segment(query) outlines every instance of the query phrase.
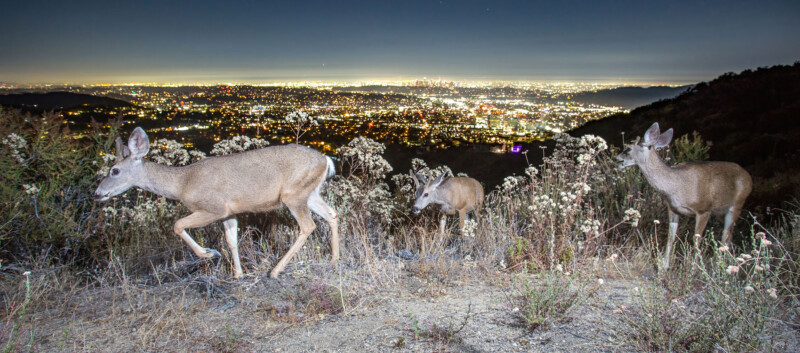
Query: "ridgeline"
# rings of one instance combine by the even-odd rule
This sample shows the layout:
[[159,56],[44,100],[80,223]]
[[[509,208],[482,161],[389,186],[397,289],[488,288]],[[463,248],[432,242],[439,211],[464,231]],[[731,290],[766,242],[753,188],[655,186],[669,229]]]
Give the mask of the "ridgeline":
[[754,179],[754,188],[745,208],[762,207],[785,207],[785,202],[796,202],[800,200],[800,61],[790,66],[776,66],[754,70],[746,70],[738,74],[727,73],[709,82],[702,82],[675,98],[664,100],[638,108],[627,114],[619,114],[600,120],[588,123],[570,132],[574,136],[593,134],[603,137],[612,145],[621,146],[623,136],[629,142],[637,136],[641,136],[653,122],[658,122],[663,129],[674,128],[676,138],[697,131],[705,141],[711,141],[710,160],[716,160],[736,162],[750,172]]

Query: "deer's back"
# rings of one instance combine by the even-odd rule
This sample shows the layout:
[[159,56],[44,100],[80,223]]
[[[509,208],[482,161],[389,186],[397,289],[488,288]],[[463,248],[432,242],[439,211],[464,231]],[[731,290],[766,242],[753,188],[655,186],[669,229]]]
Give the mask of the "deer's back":
[[468,211],[475,209],[478,204],[482,203],[484,194],[482,185],[476,179],[465,177],[451,177],[445,179],[439,187],[440,190],[444,190],[448,196],[448,203],[450,203],[451,207],[457,210],[464,209]]
[[715,213],[723,213],[730,207],[737,204],[741,206],[752,190],[752,179],[748,172],[736,163],[716,161],[702,162],[682,163],[674,167],[674,170],[679,171],[682,178],[678,182],[682,183],[688,198],[685,202],[697,204],[691,208],[709,210]]
[[184,194],[181,200],[191,209],[212,209],[216,212],[222,211],[228,214],[265,211],[277,208],[286,199],[307,197],[323,180],[327,165],[325,157],[318,152],[303,146],[293,144],[289,145],[275,146],[228,155],[207,158],[187,167],[187,174]]

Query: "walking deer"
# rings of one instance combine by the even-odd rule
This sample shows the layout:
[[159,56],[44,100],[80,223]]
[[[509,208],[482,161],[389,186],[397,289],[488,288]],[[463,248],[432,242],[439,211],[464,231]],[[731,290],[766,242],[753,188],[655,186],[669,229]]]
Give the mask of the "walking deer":
[[[410,171],[411,176],[414,181],[416,190],[415,194],[416,200],[412,210],[416,214],[430,204],[439,204],[443,213],[450,215],[459,212],[459,227],[463,231],[465,222],[468,212],[472,211],[477,219],[484,199],[484,191],[482,186],[476,179],[465,177],[449,177],[445,178],[443,173],[430,182],[423,176]],[[441,229],[444,230],[444,216],[441,221]]]
[[148,153],[150,146],[148,138],[144,130],[137,126],[130,136],[126,147],[120,137],[116,139],[116,163],[102,180],[94,194],[95,200],[102,202],[135,186],[171,199],[179,200],[191,210],[191,214],[178,220],[172,229],[200,258],[210,258],[221,255],[216,250],[200,247],[185,230],[203,226],[222,219],[226,241],[230,249],[234,265],[234,278],[240,278],[243,273],[238,252],[238,225],[235,215],[247,212],[264,212],[286,206],[299,224],[300,232],[295,242],[270,273],[271,277],[276,278],[299,250],[316,226],[311,216],[310,211],[326,219],[331,231],[332,262],[337,262],[339,254],[339,242],[337,213],[323,201],[319,193],[321,185],[335,173],[333,160],[309,148],[294,144],[270,147],[233,154],[206,158],[188,166],[171,167],[147,161],[143,157]]
[[662,267],[668,270],[670,254],[677,232],[679,215],[695,216],[695,235],[702,235],[711,214],[724,215],[724,230],[722,238],[723,243],[730,245],[733,226],[739,215],[743,205],[752,188],[752,179],[748,172],[735,163],[718,161],[681,163],[673,167],[667,166],[656,153],[656,149],[663,148],[670,143],[674,132],[671,128],[661,134],[658,123],[654,123],[644,134],[644,140],[640,145],[638,136],[634,144],[626,146],[626,150],[616,157],[621,162],[620,169],[633,165],[638,165],[646,179],[657,191],[663,195],[668,205],[669,227],[668,240]]

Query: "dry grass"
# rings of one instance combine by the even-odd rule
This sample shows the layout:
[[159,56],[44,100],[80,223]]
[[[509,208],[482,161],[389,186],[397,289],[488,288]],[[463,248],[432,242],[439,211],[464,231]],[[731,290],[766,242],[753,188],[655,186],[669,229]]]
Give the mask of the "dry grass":
[[[41,189],[35,196],[19,188],[1,189],[15,204],[0,207],[9,221],[1,227],[0,312],[5,320],[0,339],[4,351],[176,351],[243,352],[276,347],[284,333],[321,328],[387,308],[401,294],[420,302],[442,301],[457,294],[453,291],[475,280],[491,285],[502,309],[493,310],[509,320],[504,325],[516,328],[521,318],[529,329],[568,323],[571,311],[591,304],[599,279],[634,281],[641,292],[620,311],[624,323],[611,330],[631,343],[628,349],[697,351],[706,349],[745,350],[781,349],[772,341],[791,342],[787,328],[800,326],[800,280],[798,274],[800,208],[797,204],[782,212],[777,224],[764,226],[751,220],[752,232],[741,232],[744,243],[736,251],[769,264],[772,270],[755,272],[752,258],[741,264],[707,239],[703,248],[679,247],[670,272],[659,272],[656,266],[666,229],[653,221],[666,218],[665,205],[636,170],[617,171],[611,156],[597,141],[564,138],[545,164],[487,194],[485,205],[474,231],[464,235],[455,217],[450,217],[444,230],[438,228],[440,214],[436,209],[409,216],[410,196],[400,173],[394,190],[386,182],[392,168],[383,162],[379,148],[367,141],[351,144],[339,152],[349,166],[325,189],[326,198],[339,213],[343,247],[338,266],[330,265],[329,229],[317,219],[318,227],[278,281],[267,278],[267,273],[292,243],[298,227],[286,211],[242,216],[240,250],[246,277],[233,281],[229,254],[219,224],[192,230],[192,235],[203,245],[221,250],[223,257],[215,260],[199,260],[171,233],[171,224],[185,212],[181,206],[143,192],[132,191],[103,207],[76,196],[75,187],[88,194],[94,175],[76,175],[59,168],[60,176],[48,180],[4,150],[0,161],[17,184],[34,184]],[[471,323],[485,314],[467,311],[464,319],[421,321],[412,317],[412,336],[402,336],[383,348],[417,349],[415,340],[430,344],[427,350],[469,350]],[[111,146],[112,135],[97,134],[98,148],[78,149],[60,134],[45,134],[40,149],[55,154],[74,153],[84,169],[107,162],[100,151]],[[763,230],[773,244],[765,254],[753,238]],[[26,126],[19,134],[30,137],[54,126]],[[546,277],[521,284],[514,276],[533,276],[541,272]],[[731,278],[726,268],[741,265],[740,275]],[[724,322],[729,331],[714,330],[710,322]],[[37,218],[42,222],[16,222],[20,215]],[[70,226],[40,224],[60,219]],[[433,171],[418,160],[418,170]],[[353,158],[360,148],[364,159]],[[685,220],[680,234],[690,227]],[[390,313],[405,318],[407,312]],[[742,220],[737,230],[747,229]],[[680,153],[692,156],[691,148]],[[696,140],[690,145],[705,146]]]

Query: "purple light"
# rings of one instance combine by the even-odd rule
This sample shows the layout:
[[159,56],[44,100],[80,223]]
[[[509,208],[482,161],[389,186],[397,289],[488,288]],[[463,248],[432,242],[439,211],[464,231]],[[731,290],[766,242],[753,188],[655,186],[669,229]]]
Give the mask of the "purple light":
[[520,145],[513,145],[511,149],[511,153],[520,153],[522,146]]

